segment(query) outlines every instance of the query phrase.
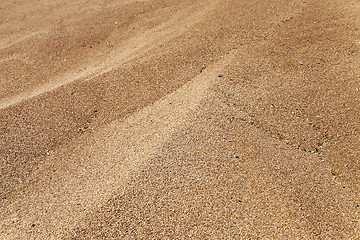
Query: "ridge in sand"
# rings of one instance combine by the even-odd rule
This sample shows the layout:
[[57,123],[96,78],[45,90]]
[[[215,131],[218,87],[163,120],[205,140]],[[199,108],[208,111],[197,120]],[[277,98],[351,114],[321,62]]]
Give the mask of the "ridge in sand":
[[4,0],[0,7],[0,202],[0,239],[350,239],[359,239],[360,184],[360,116],[359,73],[360,59],[358,4],[355,0],[283,0],[261,1],[236,0],[163,1],[157,0],[137,1],[49,0],[18,2]]
[[[93,209],[98,203],[107,199],[114,191],[118,191],[126,182],[129,174],[144,166],[149,159],[155,155],[166,141],[198,111],[201,103],[216,79],[216,74],[233,54],[222,60],[213,67],[211,71],[205,71],[195,79],[168,96],[122,120],[118,120],[95,130],[90,134],[85,134],[74,143],[75,149],[71,146],[57,152],[54,156],[47,159],[48,163],[35,172],[33,178],[37,180],[29,186],[28,190],[22,193],[23,197],[17,200],[6,210],[2,214],[2,218],[18,219],[15,224],[18,233],[25,232],[28,225],[35,221],[42,224],[47,230],[40,235],[49,236],[60,236],[67,233],[63,229],[68,229],[80,219],[85,217],[80,209]],[[4,221],[3,229],[13,229],[14,221]],[[63,225],[62,219],[68,219],[66,225]],[[26,234],[16,236],[26,238]],[[56,193],[51,189],[56,186]],[[56,169],[56,173],[51,172]]]

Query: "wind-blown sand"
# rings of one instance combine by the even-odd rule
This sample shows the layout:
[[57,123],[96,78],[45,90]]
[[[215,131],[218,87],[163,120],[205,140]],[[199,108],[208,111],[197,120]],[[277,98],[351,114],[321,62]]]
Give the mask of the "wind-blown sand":
[[157,0],[97,1],[91,0],[61,1],[47,0],[18,2],[3,0],[0,5],[0,229],[0,239],[337,239],[359,239],[360,183],[360,18],[360,4],[354,0],[280,0],[262,1],[236,0],[163,1]]

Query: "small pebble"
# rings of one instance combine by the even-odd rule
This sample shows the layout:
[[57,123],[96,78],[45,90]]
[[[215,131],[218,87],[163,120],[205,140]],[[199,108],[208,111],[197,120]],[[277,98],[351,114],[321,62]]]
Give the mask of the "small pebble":
[[223,74],[219,74],[218,77],[223,77],[224,75]]
[[301,65],[305,64],[301,61],[298,63]]

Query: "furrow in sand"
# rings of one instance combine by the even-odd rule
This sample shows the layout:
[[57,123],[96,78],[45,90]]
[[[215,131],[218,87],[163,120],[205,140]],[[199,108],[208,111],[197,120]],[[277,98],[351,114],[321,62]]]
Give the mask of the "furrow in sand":
[[165,21],[160,25],[139,34],[129,39],[124,43],[114,49],[103,58],[95,59],[95,61],[85,63],[84,66],[51,79],[46,83],[38,86],[34,86],[30,89],[25,90],[18,94],[0,99],[0,109],[7,108],[20,102],[54,90],[67,84],[77,81],[87,81],[106,73],[120,66],[125,63],[130,61],[143,55],[162,44],[171,40],[180,35],[202,20],[205,15],[215,7],[218,1],[212,1],[200,7],[196,5],[192,5],[184,9],[178,10],[169,20]]
[[35,237],[48,236],[59,237],[66,233],[68,229],[75,225],[85,216],[85,212],[97,206],[115,191],[119,190],[126,180],[130,173],[138,169],[149,159],[155,155],[164,142],[180,127],[186,124],[191,115],[196,112],[201,101],[207,96],[208,90],[216,80],[216,74],[235,54],[235,50],[211,69],[207,69],[195,79],[165,98],[145,108],[123,120],[119,120],[97,130],[91,134],[85,134],[73,144],[52,156],[48,160],[32,177],[34,182],[22,195],[18,200],[1,212],[1,237],[29,238],[33,232],[27,232],[28,226],[35,222],[42,225],[42,232],[37,232]]

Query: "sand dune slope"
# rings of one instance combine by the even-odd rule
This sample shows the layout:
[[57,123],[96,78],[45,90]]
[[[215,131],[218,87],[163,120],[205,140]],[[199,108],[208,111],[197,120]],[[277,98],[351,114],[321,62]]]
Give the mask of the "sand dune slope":
[[273,0],[269,1],[226,0],[172,1],[149,0],[139,1],[28,1],[21,3],[4,0],[0,6],[0,171],[0,239],[318,239],[359,239],[360,113],[360,58],[359,24],[360,4],[356,1]]

